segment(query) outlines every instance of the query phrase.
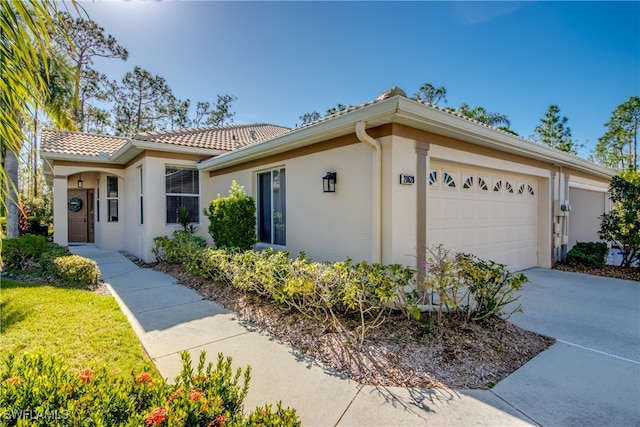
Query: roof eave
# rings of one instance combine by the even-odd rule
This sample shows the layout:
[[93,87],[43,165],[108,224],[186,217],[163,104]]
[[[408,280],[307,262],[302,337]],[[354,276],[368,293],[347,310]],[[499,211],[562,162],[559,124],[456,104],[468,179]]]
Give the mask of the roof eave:
[[77,154],[50,152],[43,151],[39,154],[43,159],[52,160],[69,161],[80,162],[103,163],[111,163],[110,156],[92,156]]
[[392,120],[397,110],[398,101],[399,97],[394,97],[386,100],[374,103],[353,111],[338,115],[336,117],[294,130],[286,134],[267,141],[248,146],[202,162],[198,166],[201,171],[212,171],[247,162],[252,160],[306,146],[332,138],[349,134],[355,131],[354,123],[362,120],[366,120],[368,128],[388,123]]
[[491,148],[559,166],[567,167],[604,178],[611,178],[618,172],[613,169],[599,165],[573,155],[525,140],[520,137],[454,115],[446,111],[434,108],[429,108],[417,102],[406,98],[401,98],[396,119],[400,122],[412,122],[419,127],[421,122],[428,127],[429,132],[451,137],[478,145]]

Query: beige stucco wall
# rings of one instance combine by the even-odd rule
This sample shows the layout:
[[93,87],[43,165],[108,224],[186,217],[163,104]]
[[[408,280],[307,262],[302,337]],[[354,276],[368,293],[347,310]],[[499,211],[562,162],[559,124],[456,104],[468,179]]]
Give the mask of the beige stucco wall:
[[417,184],[405,185],[400,184],[400,174],[416,176],[416,159],[415,140],[397,136],[387,136],[379,138],[383,151],[383,182],[382,187],[383,215],[383,237],[382,264],[390,264],[394,263],[415,266],[416,262],[417,236],[416,232],[417,222],[416,212],[417,204]]
[[[233,179],[244,186],[247,193],[257,198],[257,174],[263,172],[284,167],[286,171],[286,246],[278,248],[288,250],[293,257],[303,250],[312,259],[319,261],[328,260],[332,261],[343,260],[349,257],[357,261],[364,260],[370,261],[372,252],[372,162],[373,150],[362,144],[355,144],[319,152],[222,175],[212,177],[207,191],[211,200],[219,194],[226,196]],[[336,193],[322,193],[322,177],[328,172],[337,172]]]
[[601,220],[599,218],[603,213],[610,211],[610,206],[609,193],[602,191],[593,191],[569,186],[569,198],[572,208],[568,218],[569,224],[569,232],[568,249],[572,248],[576,242],[588,242],[599,241],[598,231],[600,227]]
[[[154,238],[165,235],[169,236],[176,230],[181,228],[178,224],[166,224],[166,188],[165,175],[167,166],[181,166],[191,168],[196,168],[196,162],[191,160],[162,158],[147,156],[127,166],[126,197],[127,204],[125,212],[126,234],[124,249],[148,262],[154,261],[152,251]],[[205,205],[207,199],[203,191],[203,182],[208,174],[200,173],[200,207],[198,213],[199,221],[197,234],[206,237],[207,233],[202,216],[202,209]],[[139,167],[142,167],[143,181],[144,225],[140,225],[139,176]]]
[[[89,164],[81,165],[59,165],[53,164],[53,202],[54,224],[54,242],[64,246],[68,246],[68,222],[67,189],[72,188],[77,188],[77,181],[82,173],[83,189],[97,189],[97,178],[109,175],[119,176],[120,186],[125,173],[124,169],[112,168],[99,165],[94,166]],[[103,236],[107,236],[102,247],[106,249],[112,249],[121,244],[123,236],[123,225],[119,223],[113,223],[108,226],[95,222],[94,237],[97,244]],[[106,205],[101,204],[101,218],[106,218]],[[103,178],[99,181],[103,184],[107,180]],[[97,190],[95,195],[97,201]]]

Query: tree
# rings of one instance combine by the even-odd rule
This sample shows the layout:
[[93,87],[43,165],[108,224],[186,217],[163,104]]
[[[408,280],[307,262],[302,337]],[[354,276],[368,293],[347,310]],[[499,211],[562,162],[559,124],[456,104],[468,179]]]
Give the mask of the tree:
[[154,75],[138,66],[134,66],[134,70],[125,74],[120,85],[114,82],[112,95],[115,105],[113,113],[114,117],[115,134],[123,136],[130,136],[138,132],[142,132],[166,129],[167,125],[172,123],[172,119],[176,116],[176,112],[183,101],[177,100],[163,77]]
[[610,198],[614,204],[612,211],[601,215],[601,227],[599,231],[599,237],[604,240],[615,243],[623,250],[623,257],[622,266],[629,267],[635,262],[640,260],[640,172],[627,171],[613,177],[609,188]]
[[595,148],[590,155],[590,159],[600,164],[621,170],[630,170],[637,171],[639,166],[637,140],[638,128],[640,121],[640,97],[636,96],[631,96],[627,101],[620,105],[613,111],[610,119],[605,125],[607,131],[598,141]]
[[208,125],[218,126],[222,126],[228,123],[232,123],[235,112],[231,112],[232,103],[238,99],[235,96],[227,94],[225,95],[217,95],[216,108],[208,112],[208,116],[205,122]]
[[210,111],[210,103],[206,101],[197,101],[196,112],[195,118],[191,121],[191,126],[195,128],[199,128],[202,120],[209,115]]
[[572,139],[571,131],[567,125],[568,119],[566,116],[560,117],[560,108],[555,104],[550,106],[544,117],[540,120],[540,124],[534,129],[534,137],[541,143],[547,146],[566,152],[573,154],[577,154],[577,150],[576,145]]
[[[0,154],[3,160],[0,168],[1,188],[3,194],[2,203],[7,207],[7,237],[17,237],[18,199],[17,187],[18,175],[18,153],[27,139],[24,126],[32,126],[31,118],[40,107],[48,115],[58,124],[66,124],[58,98],[51,94],[52,87],[51,70],[60,65],[51,46],[51,35],[49,31],[58,15],[56,2],[50,1],[27,0],[18,2],[0,2]],[[57,30],[64,35],[65,28]]]
[[[99,86],[107,83],[107,77],[91,68],[96,57],[121,59],[126,61],[128,57],[128,51],[111,35],[106,35],[103,28],[93,21],[79,17],[75,19],[67,12],[61,12],[52,29],[52,36],[58,46],[63,49],[75,68],[75,78],[74,93],[78,102],[75,106],[73,113],[78,129],[86,132],[85,117],[88,107],[88,102],[92,99],[104,100],[107,92]],[[59,32],[60,27],[66,29],[66,33]]]
[[339,103],[334,107],[332,107],[326,110],[325,115],[325,117],[341,112],[346,110],[348,108],[344,105]]
[[437,88],[431,83],[427,82],[420,87],[418,92],[414,93],[412,97],[414,100],[423,101],[433,105],[437,105],[440,101],[447,102],[446,96],[447,90],[442,86]]
[[188,112],[190,104],[190,100],[188,99],[183,101],[178,99],[172,94],[168,97],[168,102],[166,106],[166,110],[170,128],[171,130],[189,127],[190,123],[188,116]]
[[472,108],[467,103],[462,103],[458,109],[451,109],[469,118],[493,127],[503,124],[508,129],[510,126],[510,119],[505,115],[493,112],[489,112],[483,107],[479,106]]
[[303,126],[319,120],[323,117],[317,111],[313,111],[310,113],[306,113],[299,117],[301,121],[301,126]]

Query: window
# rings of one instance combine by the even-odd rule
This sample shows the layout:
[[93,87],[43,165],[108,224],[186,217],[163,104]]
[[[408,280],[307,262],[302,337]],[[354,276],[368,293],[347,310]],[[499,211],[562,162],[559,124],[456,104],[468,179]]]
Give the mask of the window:
[[166,188],[166,224],[178,224],[180,207],[182,206],[186,207],[189,213],[189,222],[195,223],[199,223],[199,174],[197,169],[192,169],[174,166],[167,166],[165,178]]
[[286,191],[285,168],[258,174],[257,178],[258,196],[258,235],[260,242],[278,245],[286,245]]
[[100,223],[100,178],[97,178],[96,183],[97,192],[96,203],[96,221]]
[[118,195],[118,178],[115,176],[107,176],[107,222],[118,222],[118,204],[119,200]]
[[143,204],[144,198],[143,175],[143,171],[142,167],[138,167],[138,177],[139,199],[139,224],[142,225],[144,224],[144,202]]

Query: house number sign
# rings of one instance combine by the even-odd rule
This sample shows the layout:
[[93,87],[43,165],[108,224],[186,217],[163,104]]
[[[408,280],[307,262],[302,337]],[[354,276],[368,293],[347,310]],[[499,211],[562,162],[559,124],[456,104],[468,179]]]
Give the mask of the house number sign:
[[69,201],[68,206],[70,211],[75,212],[77,212],[81,210],[83,205],[83,200],[78,197],[72,197]]
[[406,185],[410,185],[414,184],[415,180],[415,178],[413,175],[401,174],[400,177],[400,184]]

